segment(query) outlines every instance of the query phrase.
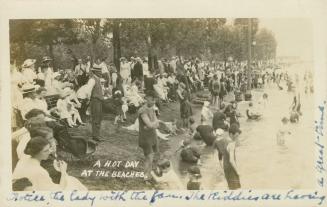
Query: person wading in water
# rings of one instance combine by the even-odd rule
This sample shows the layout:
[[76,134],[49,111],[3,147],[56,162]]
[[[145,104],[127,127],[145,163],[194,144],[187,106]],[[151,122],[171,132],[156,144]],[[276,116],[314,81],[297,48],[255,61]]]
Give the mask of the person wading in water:
[[[241,132],[241,131],[237,125],[238,124],[232,124],[229,129],[229,137],[224,137],[220,139],[216,139],[213,146],[218,150],[218,157],[220,166],[222,166],[224,171],[225,177],[228,184],[228,189],[233,190],[241,188],[240,181],[240,175],[238,167],[236,164],[236,152],[235,154],[236,141]],[[221,133],[216,132],[217,135],[222,135],[223,131],[220,129],[218,129],[218,131],[222,131]]]

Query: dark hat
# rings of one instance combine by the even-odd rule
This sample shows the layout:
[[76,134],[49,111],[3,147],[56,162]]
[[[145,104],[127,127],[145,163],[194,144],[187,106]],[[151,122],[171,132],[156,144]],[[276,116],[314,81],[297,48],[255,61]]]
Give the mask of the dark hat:
[[49,61],[53,61],[51,60],[53,59],[48,56],[44,56],[42,59],[42,61],[43,63]]
[[91,69],[92,71],[97,72],[102,72],[102,69],[100,65],[94,64],[92,68]]
[[201,177],[201,172],[199,167],[197,166],[192,166],[188,168],[188,172],[193,175],[197,177]]
[[239,128],[239,126],[235,123],[231,124],[231,125],[229,129],[229,133],[232,134],[241,133],[242,132]]

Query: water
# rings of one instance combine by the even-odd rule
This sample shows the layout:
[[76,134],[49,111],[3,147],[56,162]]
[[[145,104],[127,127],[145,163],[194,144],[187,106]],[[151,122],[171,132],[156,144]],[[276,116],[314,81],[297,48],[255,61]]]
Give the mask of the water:
[[[287,189],[291,188],[298,189],[313,188],[315,184],[314,173],[314,131],[313,127],[314,119],[314,100],[313,95],[301,94],[301,100],[303,116],[300,118],[300,122],[296,124],[289,123],[289,128],[291,133],[286,140],[286,147],[278,146],[276,142],[276,135],[281,124],[281,120],[284,116],[289,117],[289,108],[292,102],[293,94],[285,91],[280,91],[274,85],[265,89],[264,92],[268,93],[269,99],[268,105],[264,110],[263,118],[259,121],[248,121],[245,115],[245,111],[249,102],[241,102],[238,107],[243,116],[240,120],[242,133],[239,138],[239,145],[236,150],[237,163],[240,170],[240,177],[242,188],[269,189]],[[200,167],[202,175],[202,185],[203,189],[227,189],[227,184],[223,175],[223,171],[220,167],[216,150],[211,147],[202,147],[201,165]],[[187,169],[190,165],[183,163],[179,160],[179,156],[176,157],[172,164],[186,186],[188,180]],[[264,90],[258,90],[252,92],[254,102],[262,96]],[[226,132],[225,136],[229,136]],[[175,143],[173,147],[176,147]]]

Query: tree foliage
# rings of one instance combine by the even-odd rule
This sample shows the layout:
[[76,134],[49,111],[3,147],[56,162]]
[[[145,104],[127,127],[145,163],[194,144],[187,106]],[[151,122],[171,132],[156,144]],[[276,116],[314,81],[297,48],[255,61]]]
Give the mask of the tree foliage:
[[70,19],[30,20],[10,20],[10,29],[11,57],[20,63],[27,58],[39,58],[40,54],[52,56],[56,61],[59,67],[71,67],[68,63],[71,59],[84,58],[89,55],[94,58],[101,57],[101,58],[108,57],[109,60],[114,60],[116,66],[120,56],[130,57],[135,56],[143,57],[147,56],[151,59],[166,58],[173,56],[182,56],[186,58],[197,57],[209,60],[217,60],[226,61],[230,57],[237,60],[245,60],[247,57],[247,46],[249,37],[248,30],[251,20],[251,40],[256,42],[254,57],[258,59],[274,58],[277,44],[273,34],[269,31],[263,29],[259,31],[259,20],[254,18],[250,19],[239,18],[234,20],[233,25],[226,25],[226,18],[211,18],[163,19],[157,18],[155,19]]

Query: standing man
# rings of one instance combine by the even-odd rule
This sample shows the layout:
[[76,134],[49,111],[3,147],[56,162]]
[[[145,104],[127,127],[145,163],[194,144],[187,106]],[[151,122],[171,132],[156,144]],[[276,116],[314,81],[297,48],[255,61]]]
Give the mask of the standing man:
[[159,126],[159,122],[156,116],[155,109],[154,111],[155,97],[155,92],[153,91],[149,91],[146,96],[145,98],[146,102],[146,104],[141,107],[138,112],[139,128],[139,147],[141,147],[144,153],[145,158],[145,162],[144,166],[145,170],[145,175],[144,180],[146,181],[150,179],[151,177],[151,172],[153,163],[154,153],[158,153],[158,141],[157,137],[156,130]]
[[136,64],[135,62],[134,67],[132,75],[132,81],[133,83],[136,79],[142,82],[143,82],[143,70],[142,59],[139,57],[136,58]]
[[75,72],[74,70],[76,77],[77,75],[77,79],[78,85],[79,87],[85,84],[86,74],[86,67],[83,63],[82,59],[78,59],[78,65],[75,66]]
[[102,68],[98,65],[93,65],[92,70],[91,68],[92,75],[91,75],[87,85],[88,85],[90,96],[90,106],[91,114],[92,132],[92,136],[93,140],[98,141],[102,141],[101,137],[100,136],[100,131],[102,119],[102,112],[103,94],[102,87],[100,81],[100,79],[102,75]]

